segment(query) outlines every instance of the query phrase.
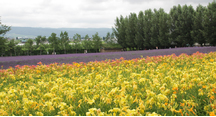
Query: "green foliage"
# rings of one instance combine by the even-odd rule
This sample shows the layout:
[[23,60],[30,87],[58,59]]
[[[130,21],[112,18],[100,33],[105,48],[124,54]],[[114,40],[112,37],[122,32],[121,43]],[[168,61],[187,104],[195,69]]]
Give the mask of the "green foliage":
[[105,43],[111,46],[115,44],[115,42],[114,33],[109,34],[111,33],[109,32],[108,32],[105,38]]
[[43,51],[46,49],[44,44],[46,40],[46,37],[45,36],[41,37],[43,36],[38,36],[35,38],[36,44],[36,49],[40,50],[40,55],[42,54],[42,50]]
[[140,10],[137,20],[136,29],[135,40],[135,44],[136,44],[138,49],[144,49],[144,41],[145,43],[144,38],[144,25],[145,27],[144,22],[144,13],[141,11]]
[[0,37],[0,48],[1,56],[4,56],[5,52],[7,49],[7,39],[3,38],[5,37]]
[[66,50],[69,46],[69,39],[68,34],[65,30],[64,34],[62,31],[60,34],[60,38],[61,48],[65,49],[64,50],[65,55],[66,54]]
[[182,18],[182,8],[179,4],[178,6],[174,6],[171,10],[170,12],[171,20],[171,42],[177,43],[177,46],[183,46],[182,43],[183,45],[183,41],[182,38],[183,40],[182,29],[181,24],[184,24],[180,21],[184,21],[180,18]]
[[[0,25],[0,36],[5,34],[12,29],[11,28],[11,27],[5,25]],[[1,21],[0,23],[1,24]]]
[[113,34],[114,32],[115,36],[117,39],[118,44],[120,44],[125,50],[127,48],[127,44],[125,40],[126,38],[126,30],[125,32],[126,28],[126,24],[125,26],[126,23],[124,18],[121,14],[120,19],[117,17],[116,19],[116,23],[114,25],[116,26],[112,28],[113,30]]
[[1,36],[4,36],[7,32],[11,30],[11,27],[1,24],[1,21],[0,24],[0,49],[1,55],[2,57],[5,53],[6,50],[7,52],[8,47],[7,43],[9,43],[6,41],[8,40],[3,37]]
[[53,53],[55,53],[55,49],[58,48],[58,43],[59,45],[58,41],[59,43],[57,36],[56,38],[56,33],[52,33],[50,37],[48,39],[49,42],[52,49],[53,49]]
[[[140,49],[151,49],[157,47],[161,48],[165,48],[177,46],[182,47],[189,46],[193,46],[194,43],[197,42],[201,44],[209,43],[216,46],[216,32],[215,34],[216,26],[216,20],[214,20],[216,15],[216,4],[215,0],[209,4],[207,8],[203,7],[200,4],[195,11],[191,5],[189,6],[186,5],[182,6],[180,5],[172,7],[168,15],[161,7],[159,10],[154,9],[154,12],[150,9],[144,11],[143,13],[141,10],[138,16],[134,13],[130,13],[129,16],[124,17],[121,15],[119,19],[117,16],[113,29],[113,31],[117,39],[118,44],[119,44],[124,48],[135,49],[133,48]],[[107,34],[108,37],[111,34]]]
[[81,35],[80,35],[76,33],[73,37],[74,41],[74,48],[76,49],[76,53],[77,53],[77,49],[80,49],[81,47],[81,43],[80,45],[81,39]]
[[161,47],[165,48],[170,46],[169,40],[170,36],[169,32],[170,30],[169,31],[170,27],[170,15],[166,13],[165,12],[163,9],[159,9],[158,14],[159,12],[158,21],[158,28],[159,32],[158,39],[159,42]]
[[204,7],[201,5],[199,5],[196,9],[196,10],[193,20],[193,30],[191,31],[191,35],[194,41],[197,42],[202,45],[204,43],[205,45],[206,41],[206,40],[202,32],[204,31],[204,26],[202,25],[204,20],[204,14],[206,11],[206,7]]
[[7,49],[9,53],[10,51],[10,55],[11,57],[13,52],[14,52],[16,56],[16,45],[19,43],[17,42],[13,39],[9,41],[7,45],[8,49]]
[[102,39],[98,36],[98,32],[97,31],[95,35],[92,35],[93,43],[93,47],[98,53],[97,49],[98,50],[101,48],[102,44]]
[[205,12],[203,24],[204,30],[202,32],[204,36],[205,37],[207,42],[215,46],[216,44],[216,31],[215,33],[216,27],[216,19],[215,21],[216,17],[216,2],[215,0],[211,3],[209,3],[208,7],[207,5],[207,10]]
[[90,41],[90,37],[87,35],[89,34],[85,35],[85,37],[83,41],[82,40],[82,44],[85,50],[86,48],[87,52],[89,49],[92,49],[92,44],[93,46],[91,39]]
[[183,9],[183,13],[182,15],[183,19],[182,17],[183,20],[181,24],[182,28],[183,27],[181,31],[182,31],[182,37],[183,37],[182,39],[184,40],[182,45],[185,46],[187,45],[185,44],[189,44],[191,47],[194,43],[194,41],[192,37],[191,38],[191,33],[189,33],[193,30],[192,25],[193,27],[192,23],[193,25],[193,19],[195,11],[191,5],[190,6],[184,5],[182,9]]
[[158,31],[159,27],[159,15],[160,15],[158,11],[155,9],[154,8],[154,12],[152,16],[151,23],[152,24],[151,31],[151,36],[150,43],[153,47],[157,47],[161,45],[160,44],[158,39],[159,33],[159,29]]
[[144,32],[144,40],[145,44],[144,42],[144,47],[148,49],[151,48],[152,48],[152,46],[150,42],[151,38],[151,31],[152,25],[151,21],[153,16],[153,13],[151,9],[147,10],[145,10],[144,23],[144,28],[143,26]]
[[[29,55],[31,55],[32,50],[33,52],[33,40],[32,39],[28,39],[24,46],[24,48],[27,52],[27,55],[31,54]],[[29,54],[29,52],[30,52],[30,53]]]
[[131,13],[127,19],[127,17],[125,18],[126,26],[126,42],[128,46],[130,49],[134,49],[136,46],[135,41],[136,29],[137,17],[135,13]]

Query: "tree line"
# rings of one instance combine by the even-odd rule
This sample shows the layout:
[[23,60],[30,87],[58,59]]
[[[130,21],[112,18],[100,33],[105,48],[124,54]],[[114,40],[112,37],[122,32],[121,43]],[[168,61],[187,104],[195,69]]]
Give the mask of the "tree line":
[[157,48],[155,47],[162,48],[167,48],[173,46],[184,47],[189,46],[193,46],[193,44],[197,42],[202,46],[208,43],[214,46],[216,45],[216,6],[216,2],[215,0],[211,3],[209,3],[207,7],[200,5],[195,9],[191,6],[184,5],[184,6],[177,5],[179,6],[173,6],[168,14],[161,7],[159,10],[155,9],[153,10],[149,9],[144,11],[140,11],[138,15],[135,13],[130,13],[130,15],[125,17],[121,16],[116,18],[114,26],[113,31],[117,39],[117,42],[124,48],[130,48],[131,51],[135,49],[139,50]]
[[[85,35],[85,39],[81,41],[81,35],[77,34],[76,33],[73,37],[73,41],[70,41],[68,36],[68,32],[65,31],[60,33],[60,38],[59,36],[58,38],[56,33],[52,33],[48,38],[45,36],[37,36],[34,40],[32,39],[28,39],[22,46],[17,44],[21,41],[19,40],[14,40],[16,39],[9,40],[1,36],[0,37],[0,50],[1,56],[8,56],[27,55],[35,55],[54,54],[58,54],[77,53],[83,53],[85,49],[86,50],[93,53],[95,52],[99,52],[99,50],[102,45],[102,40],[99,36],[98,33],[94,34],[91,39],[88,35]],[[9,27],[5,25],[1,25],[0,30],[0,35],[3,35],[10,30],[10,27]],[[33,43],[35,42],[36,44]]]

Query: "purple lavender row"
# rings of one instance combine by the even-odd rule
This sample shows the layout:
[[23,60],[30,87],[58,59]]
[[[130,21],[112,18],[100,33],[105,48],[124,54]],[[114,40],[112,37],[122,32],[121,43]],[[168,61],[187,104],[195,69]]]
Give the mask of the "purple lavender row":
[[207,53],[216,51],[216,47],[185,47],[183,48],[166,49],[148,50],[132,51],[118,52],[98,53],[78,54],[71,54],[51,55],[46,55],[26,56],[6,57],[0,57],[0,66],[3,66],[3,69],[6,69],[10,67],[14,67],[17,65],[21,65],[19,66],[26,65],[37,65],[38,62],[42,62],[44,64],[49,64],[57,62],[58,63],[64,63],[81,62],[85,62],[96,61],[94,60],[100,61],[108,59],[118,59],[122,57],[123,57],[128,60],[130,59],[139,58],[140,58],[140,56],[146,57],[147,56],[168,55],[170,55],[174,53],[177,55],[179,55],[183,53],[190,55],[198,51],[202,53]]

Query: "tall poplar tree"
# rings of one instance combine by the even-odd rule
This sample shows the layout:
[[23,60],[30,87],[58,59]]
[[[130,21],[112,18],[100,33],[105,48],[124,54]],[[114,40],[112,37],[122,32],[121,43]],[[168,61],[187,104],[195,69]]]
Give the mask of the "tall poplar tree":
[[100,49],[102,45],[102,41],[98,34],[98,33],[97,31],[95,35],[92,35],[93,43],[93,48],[97,51],[95,52],[99,52],[96,50],[99,50]]
[[205,11],[204,20],[203,24],[204,28],[203,34],[207,41],[209,43],[215,46],[216,46],[216,19],[215,21],[216,17],[216,2],[215,0],[211,3],[209,3],[208,7],[207,5],[207,10]]
[[0,37],[0,47],[1,57],[3,57],[5,53],[5,51],[6,51],[8,47],[7,46],[7,39],[3,38],[5,37]]
[[199,5],[196,9],[196,11],[194,15],[193,22],[193,30],[191,31],[191,35],[194,41],[195,42],[199,43],[201,46],[206,43],[206,40],[202,32],[204,31],[204,28],[202,24],[203,24],[204,18],[204,14],[206,10],[206,7],[205,7],[201,5]]
[[184,41],[180,39],[182,39],[181,30],[182,30],[181,26],[182,16],[181,18],[182,14],[182,8],[179,4],[178,6],[173,6],[173,7],[170,11],[170,15],[171,19],[170,23],[171,27],[170,25],[170,31],[171,35],[170,42],[177,45],[178,46],[182,46],[182,41]]
[[125,19],[127,23],[126,24],[126,42],[130,50],[135,48],[133,47],[136,47],[135,40],[136,31],[137,17],[135,13],[131,13],[128,18],[126,16],[126,19]]
[[2,24],[0,20],[0,48],[1,56],[3,56],[4,55],[6,50],[7,50],[7,39],[6,39],[3,37],[7,32],[11,30],[11,27],[7,26]]
[[13,39],[9,41],[7,46],[8,48],[9,53],[10,51],[10,56],[12,56],[13,51],[16,56],[16,46],[18,43]]
[[88,35],[89,34],[85,35],[84,41],[82,41],[83,45],[84,48],[88,51],[90,48],[91,50],[92,42],[89,37]]
[[48,39],[49,42],[51,47],[53,50],[53,54],[54,54],[56,49],[58,48],[58,43],[59,45],[58,41],[59,43],[57,36],[56,38],[56,33],[52,33],[50,37]]
[[169,39],[170,37],[170,18],[169,14],[167,14],[162,8],[158,10],[159,15],[158,28],[159,32],[158,39],[159,42],[161,47],[164,48],[169,47],[170,45]]
[[139,51],[140,49],[143,50],[144,48],[144,42],[145,44],[144,37],[144,13],[141,11],[140,10],[137,21],[136,28],[135,41],[136,47]]
[[118,44],[120,44],[123,48],[124,49],[128,47],[126,41],[126,23],[125,19],[121,14],[120,18],[117,17],[115,21],[115,27],[111,28],[113,29],[113,34],[114,32],[115,36],[117,39]]
[[79,49],[81,40],[81,34],[80,36],[77,32],[73,37],[74,43],[74,47],[76,51],[77,54],[77,49]]
[[24,46],[25,46],[25,47],[27,51],[28,56],[30,54],[31,55],[32,50],[33,52],[33,40],[32,39],[28,39]]
[[187,46],[188,43],[190,47],[191,46],[194,44],[194,41],[191,35],[191,31],[193,30],[193,19],[195,11],[191,5],[190,6],[184,5],[182,8],[182,13],[181,17],[182,15],[181,25],[182,29],[181,27],[181,38],[178,39],[184,40],[183,41],[182,46]]
[[39,35],[40,36],[38,36],[35,38],[37,49],[41,50],[40,51],[40,55],[41,55],[43,50],[45,50],[45,45],[44,44],[46,40],[46,37],[44,35],[43,37]]
[[60,40],[61,46],[64,50],[64,54],[66,54],[66,50],[69,44],[69,39],[68,34],[65,30],[64,34],[61,30],[60,36]]
[[151,22],[153,15],[153,13],[151,9],[147,10],[145,10],[144,23],[144,28],[143,26],[144,34],[144,40],[145,44],[144,42],[144,47],[147,49],[153,48],[151,44],[150,45],[151,35],[152,37],[151,33],[152,23]]
[[151,33],[150,44],[155,48],[156,47],[160,47],[160,44],[158,39],[159,35],[159,12],[155,9],[154,8],[154,12],[152,16],[151,23],[152,25],[150,35]]

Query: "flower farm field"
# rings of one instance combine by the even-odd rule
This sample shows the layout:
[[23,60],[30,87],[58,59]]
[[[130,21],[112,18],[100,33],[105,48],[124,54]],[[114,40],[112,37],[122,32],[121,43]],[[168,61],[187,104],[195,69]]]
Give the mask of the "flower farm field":
[[[23,66],[18,66],[0,70],[0,115],[23,115],[27,116],[32,115],[71,115],[102,115],[106,116],[121,115],[121,116],[128,115],[161,115],[166,116],[173,115],[188,115],[192,116],[197,115],[216,115],[216,56],[215,47],[206,47],[201,49],[197,48],[195,50],[200,52],[194,52],[193,48],[183,48],[158,50],[136,51],[132,54],[129,52],[122,52],[114,55],[116,58],[122,55],[121,59],[109,60],[85,62],[85,61],[79,63],[75,62],[68,64],[60,64],[56,63],[48,64],[44,64],[39,61],[37,65]],[[95,53],[92,56],[107,56],[110,54]],[[7,57],[10,62],[16,57]],[[87,54],[87,59],[91,59],[91,54]],[[53,55],[53,57],[59,57],[62,55]],[[136,57],[136,59],[129,58],[132,56]],[[79,55],[85,58],[83,53]],[[162,55],[164,56],[157,56],[153,54]],[[37,56],[32,57],[37,59]]]
[[141,56],[145,57],[149,56],[168,55],[170,55],[174,53],[177,55],[179,55],[183,53],[190,55],[197,52],[198,51],[204,53],[208,53],[212,51],[216,51],[216,47],[187,47],[183,48],[164,49],[152,50],[148,50],[134,51],[118,52],[98,53],[78,54],[71,54],[51,55],[44,55],[30,56],[26,56],[6,57],[0,57],[0,68],[2,65],[4,69],[11,67],[15,67],[17,65],[23,66],[24,65],[37,65],[38,62],[42,62],[44,64],[49,64],[57,62],[58,63],[68,63],[70,64],[74,62],[85,62],[96,61],[94,60],[100,61],[108,59],[118,59],[122,57],[123,57],[127,60],[133,59],[136,58],[140,58]]

